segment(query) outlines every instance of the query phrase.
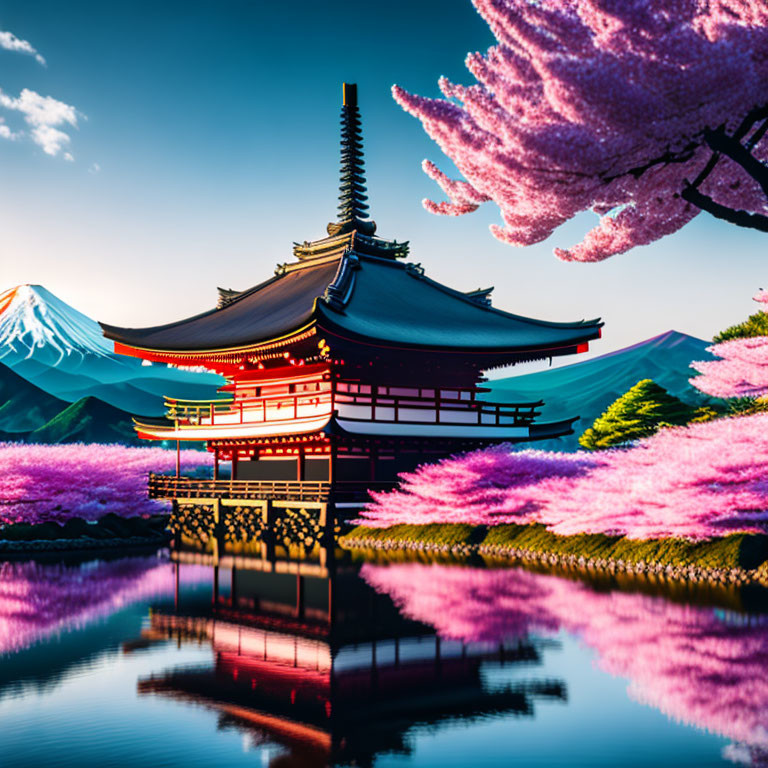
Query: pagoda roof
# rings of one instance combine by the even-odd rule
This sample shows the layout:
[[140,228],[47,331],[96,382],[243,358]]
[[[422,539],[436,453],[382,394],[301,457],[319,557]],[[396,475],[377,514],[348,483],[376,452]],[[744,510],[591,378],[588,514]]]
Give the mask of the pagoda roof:
[[368,247],[357,248],[353,232],[343,238],[328,238],[305,247],[318,254],[282,268],[275,277],[231,298],[219,308],[170,324],[139,329],[120,328],[102,324],[105,336],[125,346],[160,352],[207,352],[242,349],[291,336],[311,326],[363,343],[454,351],[543,351],[576,346],[599,336],[600,320],[565,323],[542,321],[505,312],[488,305],[486,298],[449,288],[427,277],[419,265],[400,262],[390,255],[371,255],[377,238],[365,237]]
[[[452,289],[428,277],[421,266],[362,256],[356,259],[348,301],[342,306],[324,303],[318,307],[319,323],[322,327],[341,334],[386,344],[462,351],[473,350],[533,350],[574,346],[598,336],[601,323],[597,320],[562,323],[543,321],[509,313],[490,306],[485,297]],[[354,253],[346,259],[354,259]]]
[[285,272],[242,292],[218,308],[169,324],[136,329],[101,324],[105,337],[124,345],[144,349],[169,352],[211,351],[245,347],[275,338],[307,325],[311,321],[316,300],[333,280],[338,268],[338,262],[334,261]]

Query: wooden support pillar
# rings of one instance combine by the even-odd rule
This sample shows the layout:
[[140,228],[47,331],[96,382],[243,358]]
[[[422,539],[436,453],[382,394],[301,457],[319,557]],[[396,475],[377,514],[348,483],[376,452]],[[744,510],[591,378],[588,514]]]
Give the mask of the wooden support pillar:
[[274,534],[275,524],[275,511],[272,500],[267,499],[262,510],[262,518],[264,526],[264,531],[262,539],[262,557],[267,560],[274,561],[275,555],[275,538]]
[[328,501],[320,506],[318,520],[321,532],[319,557],[321,567],[327,567],[329,562],[333,560],[335,544],[335,530],[336,518],[335,503],[332,501]]
[[231,581],[230,598],[230,602],[233,608],[236,608],[238,604],[237,581],[237,570],[234,565],[231,570]]
[[232,448],[232,460],[231,479],[234,480],[239,479],[237,478],[238,470],[238,455],[237,448]]
[[213,548],[213,579],[212,604],[215,608],[218,604],[219,592],[219,568],[220,546],[220,524],[221,514],[220,510],[221,504],[220,500],[216,499],[213,502],[213,534],[212,538]]
[[338,449],[335,441],[331,437],[331,442],[329,460],[329,482],[333,483],[336,478],[336,473],[337,451]]
[[220,541],[222,534],[220,523],[221,521],[221,513],[220,515],[221,501],[218,499],[214,499],[212,503],[213,509],[213,530],[211,539],[212,541],[212,551],[214,565],[218,568],[218,564],[220,555],[220,549],[223,548],[223,541]]
[[214,450],[214,458],[213,477],[214,482],[219,479],[219,450],[217,446]]
[[295,613],[297,618],[301,619],[304,615],[304,577],[298,573],[296,575],[296,598]]
[[180,440],[177,440],[176,451],[176,478],[180,478]]

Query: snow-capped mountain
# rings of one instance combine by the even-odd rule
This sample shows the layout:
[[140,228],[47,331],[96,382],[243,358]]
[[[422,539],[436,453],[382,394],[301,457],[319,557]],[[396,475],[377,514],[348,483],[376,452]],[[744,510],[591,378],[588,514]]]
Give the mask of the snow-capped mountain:
[[137,359],[114,354],[112,344],[104,338],[97,323],[39,285],[21,285],[0,293],[0,362],[41,389],[67,402],[74,402],[91,395],[127,412],[142,415],[159,415],[163,412],[162,395],[168,395],[182,398],[201,399],[213,397],[217,388],[224,382],[214,374],[183,370],[162,365],[145,366]]
[[82,363],[90,354],[99,357],[108,357],[112,351],[112,346],[103,336],[97,323],[59,299],[41,285],[21,285],[0,293],[0,360],[36,357],[38,362],[56,366],[67,357]]

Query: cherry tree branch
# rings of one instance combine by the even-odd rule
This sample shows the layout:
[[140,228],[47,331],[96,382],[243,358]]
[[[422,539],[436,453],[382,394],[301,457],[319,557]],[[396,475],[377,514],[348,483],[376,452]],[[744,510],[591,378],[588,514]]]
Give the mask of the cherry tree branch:
[[742,210],[733,209],[715,202],[711,197],[703,193],[691,184],[687,184],[681,193],[682,198],[699,208],[718,218],[745,228],[749,228],[768,233],[768,217],[760,214],[755,214]]
[[[705,132],[705,142],[714,151],[708,162],[692,183],[684,179],[684,188],[681,195],[685,200],[716,217],[742,227],[768,232],[768,216],[731,208],[716,202],[709,196],[701,192],[699,188],[714,169],[722,155],[727,156],[745,170],[761,187],[768,198],[768,167],[750,153],[763,137],[768,129],[768,106],[763,105],[750,111],[731,137],[726,133],[723,127]],[[763,121],[744,146],[741,141],[757,123]]]
[[722,129],[707,133],[706,142],[711,149],[728,157],[744,169],[761,187],[764,193],[768,196],[768,167],[753,156],[749,150],[742,145],[740,141],[726,134]]

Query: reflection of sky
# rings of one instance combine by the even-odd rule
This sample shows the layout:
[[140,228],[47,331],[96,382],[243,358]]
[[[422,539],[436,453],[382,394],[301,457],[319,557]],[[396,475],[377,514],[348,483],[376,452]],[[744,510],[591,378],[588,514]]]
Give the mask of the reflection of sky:
[[153,325],[212,307],[217,284],[240,289],[271,276],[274,265],[289,258],[291,241],[319,237],[336,210],[338,85],[344,78],[360,83],[372,210],[382,236],[412,240],[412,260],[423,263],[430,275],[464,290],[495,284],[495,304],[503,309],[559,321],[601,315],[608,321],[603,340],[592,344],[598,354],[673,329],[707,337],[753,310],[748,299],[765,280],[765,237],[702,217],[677,235],[599,265],[562,264],[551,255],[552,246],[578,242],[593,218],[589,214],[563,228],[552,241],[519,251],[496,242],[486,229],[499,215],[491,206],[461,219],[435,218],[421,208],[420,199],[440,193],[419,167],[426,156],[450,171],[450,165],[416,122],[393,103],[388,88],[396,82],[422,95],[436,96],[439,75],[472,82],[462,63],[466,52],[486,48],[493,40],[468,0],[396,0],[269,3],[243,0],[182,2],[72,0],[64,6],[54,0],[4,2],[2,26],[31,41],[49,61],[45,69],[31,58],[0,51],[0,88],[14,96],[25,86],[71,103],[87,116],[71,139],[75,163],[49,158],[26,142],[0,142],[3,171],[0,198],[3,244],[0,253],[0,285],[38,281],[92,317],[123,326]]

